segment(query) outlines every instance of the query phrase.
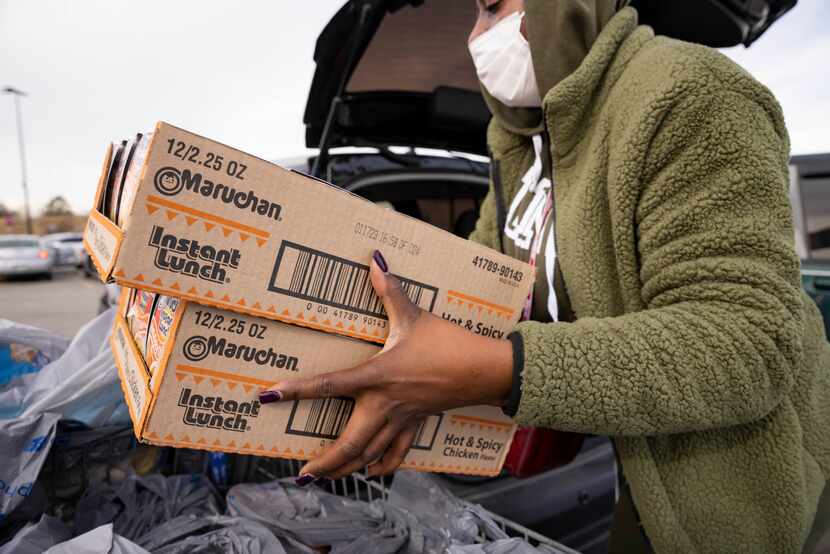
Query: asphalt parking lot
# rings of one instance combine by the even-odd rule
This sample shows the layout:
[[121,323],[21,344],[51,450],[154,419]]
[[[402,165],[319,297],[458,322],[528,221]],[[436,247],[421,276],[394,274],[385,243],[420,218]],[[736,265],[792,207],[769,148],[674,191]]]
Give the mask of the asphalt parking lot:
[[99,280],[85,277],[81,271],[76,269],[63,269],[55,272],[52,280],[29,278],[0,279],[0,318],[48,329],[70,338],[86,323],[97,315],[100,299],[104,292],[104,286]]

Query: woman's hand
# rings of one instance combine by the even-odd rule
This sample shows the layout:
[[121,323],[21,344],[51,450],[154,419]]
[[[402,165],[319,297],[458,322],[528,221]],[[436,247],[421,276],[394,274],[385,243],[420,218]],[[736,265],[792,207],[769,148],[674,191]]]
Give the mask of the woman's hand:
[[512,381],[512,347],[509,341],[482,337],[420,309],[411,302],[402,290],[399,280],[389,273],[386,263],[379,251],[375,251],[370,270],[371,281],[388,314],[390,330],[384,349],[366,362],[356,367],[303,379],[278,382],[270,390],[260,393],[261,403],[346,396],[354,398],[355,404],[350,420],[338,440],[319,457],[304,466],[297,481],[301,485],[320,478],[340,478],[371,464],[369,471],[371,475],[387,474],[395,470],[402,462],[424,417],[448,409],[481,404],[502,405],[509,395]]

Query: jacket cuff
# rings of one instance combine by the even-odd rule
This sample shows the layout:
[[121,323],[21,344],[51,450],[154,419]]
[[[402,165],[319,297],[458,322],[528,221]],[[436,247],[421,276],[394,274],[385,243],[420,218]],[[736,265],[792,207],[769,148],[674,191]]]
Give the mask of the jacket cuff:
[[510,417],[515,416],[518,411],[521,399],[522,391],[522,375],[524,367],[524,342],[521,333],[514,331],[507,336],[512,345],[513,363],[513,375],[510,393],[505,403],[502,407],[503,412]]

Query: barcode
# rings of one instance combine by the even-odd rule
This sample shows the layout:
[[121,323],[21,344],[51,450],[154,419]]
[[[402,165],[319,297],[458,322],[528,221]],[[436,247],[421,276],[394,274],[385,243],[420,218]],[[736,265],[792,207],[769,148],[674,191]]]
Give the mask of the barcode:
[[[309,401],[295,401],[293,405],[286,429],[287,434],[334,440],[342,433],[353,411],[354,401],[348,398],[328,398]],[[434,444],[443,418],[443,414],[429,415],[420,426],[413,441],[411,448],[426,450],[431,450]]]
[[[386,318],[386,313],[381,301],[374,292],[369,275],[369,267],[343,258],[287,241],[283,241],[278,253],[268,290],[298,298],[379,318]],[[427,311],[432,311],[439,291],[436,287],[399,277],[403,291],[418,306]]]

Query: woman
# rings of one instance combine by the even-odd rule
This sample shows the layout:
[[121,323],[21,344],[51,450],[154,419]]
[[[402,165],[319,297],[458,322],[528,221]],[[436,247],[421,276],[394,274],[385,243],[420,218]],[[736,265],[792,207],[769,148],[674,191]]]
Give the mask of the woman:
[[371,279],[389,314],[391,334],[382,353],[361,366],[307,380],[281,382],[260,396],[263,402],[345,395],[357,399],[351,421],[334,447],[304,467],[298,482],[341,477],[369,464],[372,475],[392,472],[401,462],[423,415],[455,407],[487,403],[501,406],[521,424],[612,436],[624,477],[612,541],[620,551],[697,552],[800,552],[808,538],[830,469],[830,355],[817,309],[802,292],[788,197],[788,140],[780,109],[770,92],[723,56],[710,49],[655,36],[648,27],[638,26],[636,11],[605,0],[478,0],[479,16],[468,43],[493,116],[487,137],[492,151],[493,184],[472,239],[538,266],[536,288],[525,320],[506,341],[475,336],[410,304],[379,251],[373,257]]

